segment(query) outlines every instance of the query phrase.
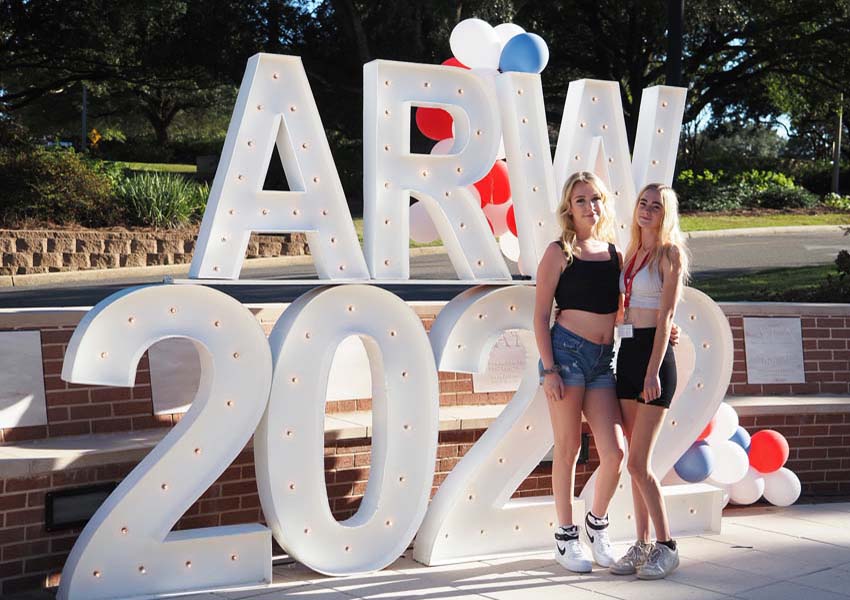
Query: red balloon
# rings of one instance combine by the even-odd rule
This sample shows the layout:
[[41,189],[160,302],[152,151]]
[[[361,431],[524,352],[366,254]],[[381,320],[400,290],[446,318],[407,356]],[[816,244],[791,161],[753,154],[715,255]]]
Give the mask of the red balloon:
[[461,68],[466,69],[470,68],[464,65],[454,57],[451,57],[442,62],[442,65],[448,66],[452,66]]
[[715,419],[713,417],[696,440],[699,441],[704,440],[707,436],[711,434],[715,423]]
[[783,435],[773,430],[762,430],[752,435],[749,451],[749,461],[751,466],[761,473],[771,473],[781,468],[787,460],[789,455],[789,445]]
[[482,207],[489,203],[497,204],[501,204],[508,201],[511,197],[510,184],[507,166],[505,162],[501,160],[496,160],[489,173],[483,178],[474,184],[481,197],[481,203]]
[[439,141],[453,136],[452,127],[453,120],[450,114],[446,111],[442,109],[422,107],[417,107],[415,118],[417,126],[422,134],[432,140]]
[[514,236],[518,236],[517,231],[515,216],[514,206],[512,204],[508,209],[506,216],[506,223],[509,230]]
[[482,208],[491,202],[493,187],[493,178],[489,172],[485,177],[473,184],[479,193]]

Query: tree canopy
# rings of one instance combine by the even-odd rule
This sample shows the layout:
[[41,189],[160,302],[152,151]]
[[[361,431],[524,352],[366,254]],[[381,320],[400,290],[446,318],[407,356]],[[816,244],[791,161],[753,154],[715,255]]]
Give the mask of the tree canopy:
[[[142,3],[101,0],[0,0],[0,114],[37,121],[35,114],[69,118],[83,82],[99,102],[101,114],[134,115],[147,121],[159,144],[167,144],[173,119],[183,111],[230,103],[248,58],[258,51],[301,55],[331,141],[358,143],[362,126],[362,64],[376,58],[437,64],[450,56],[449,35],[456,22],[474,15],[495,24],[510,20],[545,38],[552,56],[543,76],[549,122],[558,123],[568,82],[581,76],[619,81],[629,130],[634,132],[642,89],[665,82],[667,3],[661,0],[568,0],[552,3],[511,0],[451,2],[444,0],[232,0],[152,0]],[[687,0],[684,17],[682,79],[689,87],[685,123],[775,124],[782,114],[799,151],[814,157],[827,156],[835,109],[850,77],[850,5],[844,0]]]

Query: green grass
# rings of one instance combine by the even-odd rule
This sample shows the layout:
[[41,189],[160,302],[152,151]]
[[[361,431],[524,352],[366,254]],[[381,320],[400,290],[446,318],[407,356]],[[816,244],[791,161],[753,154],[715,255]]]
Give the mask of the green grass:
[[178,173],[195,173],[197,169],[196,165],[188,164],[149,163],[137,162],[131,162],[115,161],[115,163],[121,167],[133,171],[152,171]]
[[838,276],[838,270],[834,264],[813,266],[771,269],[730,277],[720,276],[695,280],[691,285],[707,294],[716,301],[742,301],[767,300],[771,291],[789,293],[816,289],[825,281],[828,274]]
[[850,213],[825,213],[810,215],[788,214],[780,214],[752,216],[718,215],[706,216],[702,215],[698,216],[682,215],[680,221],[683,232],[745,228],[813,225],[850,225]]

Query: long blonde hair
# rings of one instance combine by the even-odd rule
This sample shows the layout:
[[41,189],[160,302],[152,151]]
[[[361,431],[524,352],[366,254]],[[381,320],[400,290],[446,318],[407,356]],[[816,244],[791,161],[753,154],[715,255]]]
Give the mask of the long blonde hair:
[[601,208],[600,217],[592,232],[593,238],[610,243],[616,243],[615,219],[613,206],[609,202],[610,193],[601,178],[589,171],[580,171],[572,174],[565,183],[557,213],[562,232],[560,239],[562,248],[566,256],[567,266],[571,264],[577,251],[575,224],[570,211],[570,202],[573,189],[577,183],[586,183],[594,187],[601,197]]
[[659,242],[650,259],[649,266],[653,266],[660,271],[662,255],[669,257],[671,248],[675,246],[679,252],[679,257],[683,285],[689,281],[689,253],[685,239],[680,229],[678,207],[678,198],[673,188],[665,184],[651,183],[644,186],[638,194],[632,216],[631,237],[626,254],[626,258],[633,257],[640,247],[641,241],[641,230],[637,216],[641,199],[648,190],[658,191],[663,209],[663,216],[659,231]]

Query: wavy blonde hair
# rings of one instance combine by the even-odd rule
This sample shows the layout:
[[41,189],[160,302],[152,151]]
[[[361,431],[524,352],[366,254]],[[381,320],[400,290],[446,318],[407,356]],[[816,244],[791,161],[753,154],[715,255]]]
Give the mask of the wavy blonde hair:
[[673,188],[665,184],[651,183],[644,186],[639,192],[632,215],[631,238],[626,253],[624,261],[633,256],[640,249],[641,239],[641,230],[637,217],[640,200],[648,190],[658,191],[663,209],[663,216],[659,231],[659,243],[649,261],[649,266],[655,266],[660,272],[662,256],[670,256],[671,248],[675,246],[679,251],[679,257],[681,268],[682,282],[687,283],[690,277],[689,270],[690,257],[686,242],[679,225],[678,198]]
[[567,180],[564,186],[557,213],[562,232],[559,240],[566,256],[567,266],[571,265],[577,250],[575,224],[570,213],[570,202],[574,187],[579,183],[586,183],[594,187],[601,197],[601,208],[600,217],[592,232],[593,238],[610,243],[616,243],[615,218],[614,209],[609,201],[610,193],[601,178],[589,171],[580,171],[572,174]]

